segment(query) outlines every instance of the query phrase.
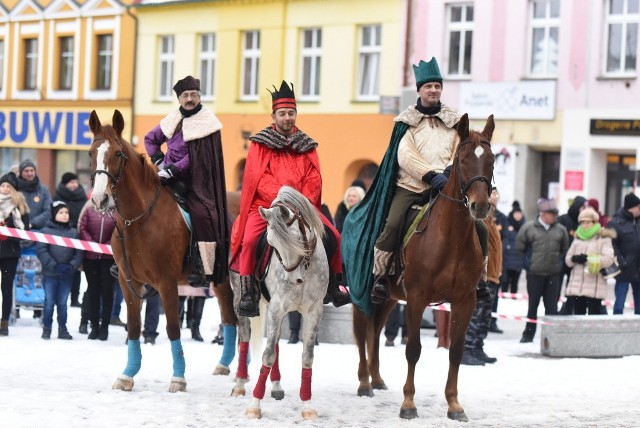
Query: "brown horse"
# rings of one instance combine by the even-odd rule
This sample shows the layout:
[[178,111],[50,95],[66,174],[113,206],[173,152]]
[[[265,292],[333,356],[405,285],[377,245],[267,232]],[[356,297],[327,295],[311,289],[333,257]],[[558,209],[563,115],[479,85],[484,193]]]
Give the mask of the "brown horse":
[[[144,284],[149,284],[160,294],[167,321],[166,331],[170,340],[173,359],[173,376],[170,383],[169,392],[186,391],[185,362],[180,339],[180,325],[178,313],[178,284],[186,284],[191,263],[184,263],[190,240],[190,232],[173,197],[161,184],[156,169],[123,138],[124,120],[120,112],[115,110],[111,125],[102,125],[95,111],[90,114],[89,127],[94,136],[90,151],[93,184],[92,201],[98,211],[115,210],[114,217],[116,228],[112,238],[113,256],[119,268],[119,280],[127,307],[128,359],[125,369],[115,382],[112,388],[129,391],[134,385],[133,378],[141,366],[140,336],[141,332],[141,304],[146,293]],[[237,320],[233,311],[233,298],[228,281],[215,288],[223,313],[223,321],[235,324]]]
[[414,382],[415,366],[421,354],[420,329],[423,311],[427,305],[442,302],[451,302],[451,346],[449,352],[449,369],[445,392],[445,396],[448,403],[448,417],[455,420],[468,421],[463,408],[459,403],[457,385],[459,367],[463,352],[465,333],[476,303],[475,291],[482,274],[484,261],[474,222],[487,218],[490,206],[489,198],[493,173],[494,158],[490,144],[494,128],[493,116],[489,117],[482,132],[469,131],[468,115],[464,114],[458,123],[457,130],[460,141],[455,156],[450,179],[435,202],[429,215],[424,217],[403,251],[404,272],[391,283],[401,281],[401,286],[391,286],[391,299],[380,305],[374,305],[372,315],[368,317],[354,305],[354,330],[360,357],[358,375],[360,383],[358,395],[373,395],[372,389],[387,389],[379,371],[379,338],[389,313],[398,300],[405,300],[408,335],[406,354],[408,368],[400,417],[410,419],[417,417],[417,409],[414,401],[415,387]]

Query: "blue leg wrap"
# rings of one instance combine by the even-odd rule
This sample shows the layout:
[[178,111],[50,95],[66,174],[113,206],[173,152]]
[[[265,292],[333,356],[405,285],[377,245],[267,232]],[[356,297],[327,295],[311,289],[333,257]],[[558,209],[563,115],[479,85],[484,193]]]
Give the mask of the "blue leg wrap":
[[185,368],[186,367],[184,355],[180,339],[170,341],[173,360],[173,377],[179,377],[184,378]]
[[237,336],[237,331],[236,326],[230,325],[223,325],[223,335],[224,339],[223,346],[223,351],[220,359],[219,364],[229,367],[235,357]]
[[134,377],[139,371],[141,367],[141,353],[140,340],[134,340],[128,339],[128,348],[127,365],[124,369],[123,374],[130,377]]

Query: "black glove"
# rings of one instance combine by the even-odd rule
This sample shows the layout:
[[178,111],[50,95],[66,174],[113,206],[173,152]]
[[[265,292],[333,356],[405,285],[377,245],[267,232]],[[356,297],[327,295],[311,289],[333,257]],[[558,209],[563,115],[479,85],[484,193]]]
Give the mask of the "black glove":
[[578,264],[585,264],[587,261],[587,255],[585,254],[576,254],[578,255],[573,255],[571,259],[572,262]]
[[158,165],[162,163],[164,159],[165,154],[161,151],[159,151],[152,155],[151,156],[151,161],[156,165]]
[[433,189],[437,191],[441,190],[446,184],[448,180],[448,176],[443,173],[437,173],[433,171],[430,171],[422,177],[422,181],[427,182],[425,183],[430,184]]

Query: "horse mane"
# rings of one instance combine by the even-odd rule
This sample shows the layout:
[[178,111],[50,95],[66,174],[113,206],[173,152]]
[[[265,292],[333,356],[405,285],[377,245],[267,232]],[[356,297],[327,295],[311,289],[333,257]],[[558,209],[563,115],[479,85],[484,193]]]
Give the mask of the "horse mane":
[[[323,224],[315,208],[306,197],[296,190],[288,186],[283,186],[279,191],[277,196],[272,203],[272,208],[277,203],[281,203],[285,205],[290,205],[296,207],[311,229],[321,238],[323,237],[325,232]],[[279,241],[282,245],[287,247],[299,254],[304,254],[306,250],[303,243],[298,237],[293,235],[287,223],[290,220],[288,211],[276,209],[271,212],[277,221],[272,222],[271,227],[274,233],[274,238]],[[286,212],[287,218],[282,215]]]
[[139,162],[142,172],[140,176],[136,176],[136,182],[139,182],[142,186],[154,188],[158,186],[159,178],[156,171],[146,160],[146,156],[142,153],[138,153],[126,139],[117,137],[117,133],[112,125],[106,124],[102,126],[102,134],[108,135],[108,139],[111,141],[119,140],[122,144],[123,150],[130,162]]

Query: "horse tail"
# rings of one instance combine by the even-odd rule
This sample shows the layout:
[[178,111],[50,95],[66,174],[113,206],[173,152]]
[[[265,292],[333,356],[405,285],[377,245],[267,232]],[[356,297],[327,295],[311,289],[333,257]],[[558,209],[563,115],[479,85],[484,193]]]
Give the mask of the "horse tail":
[[263,297],[259,302],[260,312],[259,316],[250,318],[251,325],[250,348],[252,356],[252,361],[254,358],[259,361],[260,367],[262,363],[263,340],[265,325],[265,320],[268,307]]

